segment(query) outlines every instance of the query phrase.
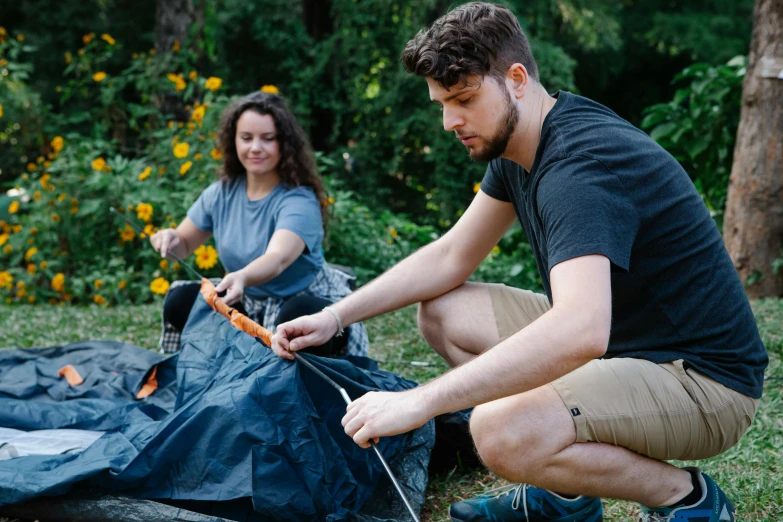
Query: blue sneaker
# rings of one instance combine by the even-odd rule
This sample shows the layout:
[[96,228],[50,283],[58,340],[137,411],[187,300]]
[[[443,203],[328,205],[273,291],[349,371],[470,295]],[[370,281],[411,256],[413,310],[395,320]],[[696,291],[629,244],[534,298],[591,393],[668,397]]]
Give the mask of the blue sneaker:
[[662,507],[648,508],[642,505],[642,514],[639,522],[735,522],[735,508],[733,504],[724,493],[710,477],[697,468],[683,468],[697,475],[701,486],[702,496],[700,501],[690,506]]
[[449,513],[452,521],[459,522],[601,522],[603,511],[602,504],[599,498],[581,496],[573,499],[567,499],[547,490],[524,484],[513,484],[492,490],[487,493],[465,501],[457,502],[451,505]]

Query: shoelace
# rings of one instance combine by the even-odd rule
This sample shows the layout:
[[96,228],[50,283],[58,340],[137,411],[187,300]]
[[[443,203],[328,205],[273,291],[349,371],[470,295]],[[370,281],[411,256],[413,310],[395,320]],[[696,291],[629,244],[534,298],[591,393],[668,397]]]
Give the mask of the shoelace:
[[527,501],[527,491],[531,486],[528,484],[521,483],[519,484],[511,484],[498,487],[486,492],[485,495],[489,496],[493,496],[492,493],[507,490],[503,493],[499,493],[494,497],[498,497],[512,493],[514,493],[511,506],[513,510],[518,510],[521,503],[525,516],[526,522],[529,522],[529,517]]

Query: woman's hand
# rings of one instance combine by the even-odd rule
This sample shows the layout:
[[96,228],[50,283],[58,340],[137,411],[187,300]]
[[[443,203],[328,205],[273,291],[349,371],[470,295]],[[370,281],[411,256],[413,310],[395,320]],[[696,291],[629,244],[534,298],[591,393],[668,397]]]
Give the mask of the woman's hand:
[[230,273],[225,276],[216,287],[217,292],[226,291],[226,295],[220,299],[229,306],[241,300],[246,284],[246,278],[242,270]]
[[150,237],[150,241],[155,251],[159,252],[163,258],[166,258],[168,253],[182,244],[182,240],[176,229],[165,228],[160,230],[151,236]]

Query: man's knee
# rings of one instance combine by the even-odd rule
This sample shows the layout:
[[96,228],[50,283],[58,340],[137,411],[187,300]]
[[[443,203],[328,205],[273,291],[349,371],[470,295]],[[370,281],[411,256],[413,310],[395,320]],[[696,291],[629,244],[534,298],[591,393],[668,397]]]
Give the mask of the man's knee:
[[501,476],[522,477],[526,482],[535,483],[535,479],[550,458],[575,442],[575,428],[557,393],[551,386],[544,386],[525,393],[492,402],[476,407],[471,417],[470,426],[472,436],[480,458],[489,469]]
[[446,319],[446,315],[443,309],[443,301],[444,297],[442,296],[419,303],[417,314],[417,321],[420,330],[426,339],[431,342],[437,338],[442,337],[444,330],[444,324]]
[[475,408],[471,416],[470,427],[475,446],[481,460],[487,468],[501,476],[508,476],[512,475],[526,477],[533,475],[540,459],[536,451],[537,443],[535,434],[529,430],[515,430],[509,422],[509,413],[505,408],[494,403],[489,403]]

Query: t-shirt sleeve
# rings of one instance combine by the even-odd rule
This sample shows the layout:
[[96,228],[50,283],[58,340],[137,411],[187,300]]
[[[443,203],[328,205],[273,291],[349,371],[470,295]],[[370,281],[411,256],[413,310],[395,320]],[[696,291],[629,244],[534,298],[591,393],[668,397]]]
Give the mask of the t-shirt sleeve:
[[282,203],[278,215],[275,230],[288,230],[294,232],[302,238],[309,252],[317,252],[323,239],[323,229],[320,205],[314,193],[309,189],[300,187],[289,191]]
[[548,258],[548,270],[565,260],[588,255],[604,255],[614,265],[625,271],[629,269],[631,252],[640,223],[638,212],[628,192],[617,175],[608,171],[599,161],[578,156],[563,159],[551,165],[543,175],[537,189],[537,205],[546,239]]
[[495,199],[506,202],[510,202],[511,200],[502,178],[503,170],[502,160],[494,160],[489,163],[484,177],[480,186],[481,190],[486,194]]
[[213,218],[220,189],[220,182],[216,182],[211,185],[205,190],[202,193],[193,205],[188,209],[187,215],[199,230],[206,232],[213,232],[214,223]]

